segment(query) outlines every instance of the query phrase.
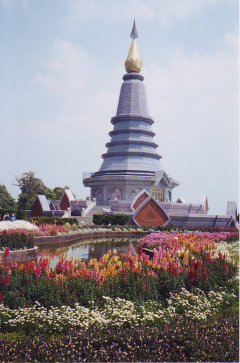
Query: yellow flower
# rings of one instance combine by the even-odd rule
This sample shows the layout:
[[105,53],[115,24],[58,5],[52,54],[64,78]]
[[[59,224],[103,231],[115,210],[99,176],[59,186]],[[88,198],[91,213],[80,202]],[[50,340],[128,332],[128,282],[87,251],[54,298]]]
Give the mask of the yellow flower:
[[25,268],[24,264],[20,264],[18,268],[19,271],[24,271],[25,269]]
[[119,256],[115,256],[117,255],[113,256],[112,260],[115,262],[118,262],[119,258]]
[[188,250],[186,250],[183,255],[183,259],[182,262],[184,266],[187,266],[189,263],[189,254]]

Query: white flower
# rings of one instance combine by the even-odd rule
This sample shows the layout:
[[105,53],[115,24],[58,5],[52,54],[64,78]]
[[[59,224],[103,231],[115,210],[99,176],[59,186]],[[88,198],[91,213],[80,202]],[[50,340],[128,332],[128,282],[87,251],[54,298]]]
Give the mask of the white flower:
[[30,223],[30,222],[23,220],[17,220],[15,221],[1,221],[0,224],[0,231],[8,230],[12,229],[11,230],[25,229],[28,230],[39,231],[39,228],[35,225]]

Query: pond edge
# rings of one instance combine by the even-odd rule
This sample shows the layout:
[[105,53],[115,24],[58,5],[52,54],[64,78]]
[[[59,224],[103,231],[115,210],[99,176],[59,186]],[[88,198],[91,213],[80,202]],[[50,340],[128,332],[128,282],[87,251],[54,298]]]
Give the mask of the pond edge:
[[119,231],[115,232],[111,231],[110,232],[104,231],[105,232],[100,232],[92,231],[94,232],[77,233],[69,235],[48,236],[44,236],[34,237],[34,242],[35,246],[40,246],[52,244],[65,244],[63,243],[78,241],[83,240],[87,240],[93,238],[97,238],[102,237],[100,238],[116,237],[114,238],[121,237],[140,237],[150,233],[147,231],[138,232],[134,231]]
[[0,262],[6,261],[7,262],[16,262],[25,261],[31,259],[35,259],[37,258],[38,246],[34,246],[34,247],[29,249],[15,250],[11,250],[10,249],[9,254],[5,260],[3,259],[4,255],[5,252],[3,251],[0,252]]

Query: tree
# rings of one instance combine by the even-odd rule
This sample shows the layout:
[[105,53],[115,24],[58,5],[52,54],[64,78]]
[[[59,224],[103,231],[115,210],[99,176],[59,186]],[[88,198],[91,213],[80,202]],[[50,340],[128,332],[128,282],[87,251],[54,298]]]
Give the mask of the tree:
[[53,190],[53,191],[55,194],[55,195],[54,199],[56,200],[60,199],[65,189],[69,189],[68,187],[62,188],[64,187],[55,187]]
[[16,177],[17,184],[14,185],[16,185],[20,188],[21,192],[18,198],[18,209],[21,210],[28,210],[32,208],[32,205],[36,198],[38,194],[45,194],[45,192],[47,188],[44,184],[42,180],[39,178],[35,177],[35,172],[31,171],[28,172],[24,173],[23,173],[21,177],[17,178]]
[[0,209],[7,209],[5,210],[11,209],[15,209],[16,205],[16,203],[14,199],[11,195],[7,190],[6,186],[1,184],[0,185]]
[[46,187],[43,182],[40,178],[35,177],[35,172],[31,171],[28,172],[24,173],[23,173],[21,177],[17,178],[16,179],[17,183],[16,185],[20,188],[21,192],[28,195],[37,194],[43,194]]
[[60,199],[64,190],[69,187],[62,188],[64,187],[56,187],[53,189],[46,187],[42,180],[36,177],[34,171],[28,171],[30,172],[23,173],[21,177],[16,178],[17,183],[16,185],[20,188],[21,192],[18,198],[18,210],[30,210],[38,194],[43,194],[49,199],[53,200]]

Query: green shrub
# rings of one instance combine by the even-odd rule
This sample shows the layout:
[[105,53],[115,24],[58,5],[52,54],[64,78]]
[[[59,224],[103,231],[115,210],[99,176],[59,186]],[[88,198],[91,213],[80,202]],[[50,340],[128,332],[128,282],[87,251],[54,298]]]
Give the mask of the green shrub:
[[75,218],[69,218],[51,217],[33,217],[27,219],[32,223],[39,225],[42,224],[51,224],[64,225],[67,223],[71,224],[69,225],[78,224],[78,220]]
[[97,214],[93,215],[93,223],[97,225],[110,225],[108,224],[115,225],[125,225],[129,223],[130,217],[129,215],[123,214]]
[[17,250],[27,248],[27,249],[35,247],[34,246],[34,238],[32,235],[24,233],[10,233],[6,231],[4,231],[0,233],[0,249],[4,249],[9,246],[10,250]]
[[17,210],[16,212],[16,216],[18,220],[27,220],[29,218],[30,214],[31,211],[29,210]]
[[17,212],[16,211],[15,209],[4,209],[0,208],[0,221],[2,216],[3,217],[5,214],[8,214],[10,215]]

